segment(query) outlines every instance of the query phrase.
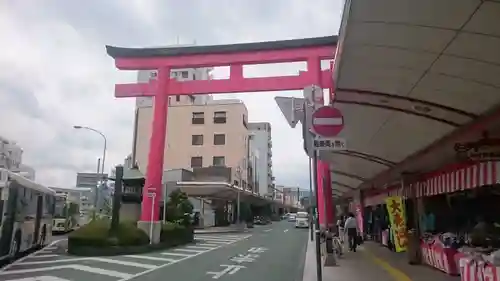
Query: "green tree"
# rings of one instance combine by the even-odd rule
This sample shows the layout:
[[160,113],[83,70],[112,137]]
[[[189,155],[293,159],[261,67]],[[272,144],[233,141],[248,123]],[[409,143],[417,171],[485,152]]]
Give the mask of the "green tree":
[[169,198],[166,204],[166,220],[170,222],[174,222],[179,223],[183,225],[191,225],[191,217],[194,208],[188,197],[186,193],[183,192],[178,189],[169,194]]

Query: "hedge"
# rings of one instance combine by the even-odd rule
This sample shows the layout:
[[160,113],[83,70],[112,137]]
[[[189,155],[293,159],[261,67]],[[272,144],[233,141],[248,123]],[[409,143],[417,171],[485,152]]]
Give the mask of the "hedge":
[[136,226],[136,222],[120,222],[118,230],[114,235],[110,235],[110,220],[101,219],[99,220],[94,220],[72,233],[68,237],[68,253],[71,254],[85,256],[102,256],[145,253],[160,249],[164,249],[189,243],[194,241],[194,232],[192,228],[173,223],[167,223],[163,225],[160,238],[160,244],[149,245],[149,238],[147,234]]

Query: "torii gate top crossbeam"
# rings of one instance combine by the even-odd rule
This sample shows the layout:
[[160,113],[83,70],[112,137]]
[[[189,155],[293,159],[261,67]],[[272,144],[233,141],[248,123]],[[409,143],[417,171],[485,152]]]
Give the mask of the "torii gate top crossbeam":
[[160,48],[126,48],[106,46],[108,55],[115,59],[116,68],[123,70],[132,70],[155,69],[163,67],[179,68],[188,67],[206,67],[221,66],[235,64],[255,64],[289,62],[304,61],[311,58],[332,59],[334,55],[335,47],[337,43],[337,36],[329,36],[324,37],[265,42],[224,45],[200,46],[174,47]]

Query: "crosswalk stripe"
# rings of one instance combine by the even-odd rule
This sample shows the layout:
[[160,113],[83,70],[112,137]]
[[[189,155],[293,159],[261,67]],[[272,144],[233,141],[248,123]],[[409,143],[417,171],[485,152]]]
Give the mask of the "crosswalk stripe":
[[196,250],[188,249],[181,248],[177,249],[174,249],[174,251],[188,252],[195,253],[199,253],[207,251],[205,250]]
[[183,257],[189,257],[192,255],[186,254],[176,253],[168,252],[164,252],[160,254],[165,255],[178,256]]
[[195,245],[200,246],[215,247],[221,246],[217,244],[203,243],[198,243]]
[[147,264],[132,262],[117,260],[105,258],[97,258],[91,257],[93,258],[89,258],[89,260],[99,261],[102,262],[116,264],[127,266],[140,267],[140,268],[153,269],[157,267],[156,265]]
[[74,262],[87,260],[90,258],[86,258],[66,258],[54,260],[40,261],[36,261],[30,262],[28,261],[12,265],[15,267],[15,266],[24,265],[33,265],[46,264],[55,263]]
[[67,269],[71,269],[99,274],[104,275],[110,276],[112,277],[125,279],[126,278],[130,278],[135,275],[120,272],[116,271],[103,269],[94,267],[87,266],[83,265],[71,264],[69,265],[64,265],[48,267],[37,268],[25,269],[16,270],[0,271],[0,276],[10,275],[15,274],[21,274],[39,272],[54,270]]
[[194,246],[188,246],[185,248],[192,249],[207,250],[213,249],[215,247],[210,247]]
[[200,238],[201,239],[199,240],[208,241],[212,243],[229,243],[239,241],[237,240],[231,240],[215,238]]
[[126,257],[140,259],[152,260],[156,261],[160,261],[173,262],[177,260],[173,259],[158,257],[149,256],[133,255],[128,255],[124,257]]
[[53,257],[57,257],[60,255],[54,254],[44,254],[40,255],[34,255],[29,257],[30,259],[33,258],[44,258]]

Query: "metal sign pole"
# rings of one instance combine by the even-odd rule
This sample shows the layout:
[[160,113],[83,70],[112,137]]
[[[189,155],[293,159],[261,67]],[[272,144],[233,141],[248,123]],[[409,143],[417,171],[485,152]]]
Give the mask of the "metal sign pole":
[[309,209],[310,213],[309,217],[310,235],[310,241],[313,241],[314,239],[314,228],[313,217],[314,213],[313,200],[313,186],[312,179],[313,175],[312,174],[312,159],[313,158],[309,157],[309,179],[310,187],[309,192],[310,190],[309,197]]
[[316,249],[317,272],[317,280],[320,281],[322,280],[321,252],[320,237],[320,232],[319,209],[320,204],[319,206],[318,185],[319,187],[317,176],[316,177],[318,170],[317,164],[318,156],[318,152],[314,150],[313,157],[313,171],[314,179],[315,179],[314,183],[316,202],[316,222],[315,220],[316,225],[315,229]]
[[150,222],[150,231],[149,235],[150,240],[150,244],[153,244],[153,219],[155,204],[155,199],[156,193],[150,193],[150,195],[152,202]]

